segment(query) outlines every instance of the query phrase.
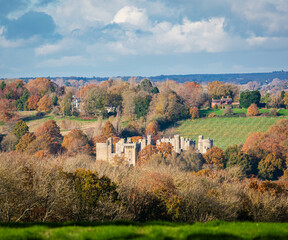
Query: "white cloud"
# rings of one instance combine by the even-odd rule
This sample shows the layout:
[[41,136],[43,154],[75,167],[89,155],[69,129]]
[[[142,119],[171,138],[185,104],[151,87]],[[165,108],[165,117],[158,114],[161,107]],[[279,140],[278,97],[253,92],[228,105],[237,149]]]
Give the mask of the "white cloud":
[[127,24],[132,25],[139,28],[140,29],[147,29],[149,22],[145,9],[141,9],[131,6],[126,6],[124,7],[118,11],[114,17],[112,22],[119,24]]
[[49,59],[44,61],[37,64],[36,67],[41,68],[55,68],[69,66],[83,66],[87,65],[87,61],[84,57],[80,56],[63,56],[65,57]]

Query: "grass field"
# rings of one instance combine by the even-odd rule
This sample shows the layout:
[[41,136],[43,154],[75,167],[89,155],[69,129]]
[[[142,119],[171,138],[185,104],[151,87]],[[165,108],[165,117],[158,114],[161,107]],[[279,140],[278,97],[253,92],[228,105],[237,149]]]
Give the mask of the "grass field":
[[276,239],[281,240],[288,239],[288,223],[252,223],[246,222],[240,223],[215,221],[206,223],[196,223],[192,225],[160,222],[144,223],[141,224],[125,222],[107,223],[98,224],[94,223],[80,224],[10,224],[0,223],[0,239],[19,239],[23,240],[28,239],[103,239],[179,239],[216,240],[246,240],[250,239],[265,240]]
[[180,134],[182,136],[187,137],[198,140],[198,135],[203,135],[205,139],[209,137],[214,140],[214,145],[223,149],[234,144],[243,144],[251,132],[263,132],[267,130],[270,126],[274,124],[279,120],[287,117],[278,117],[237,117],[205,118],[195,119],[194,121],[190,120],[183,121],[179,122],[179,126],[175,128],[176,133]]

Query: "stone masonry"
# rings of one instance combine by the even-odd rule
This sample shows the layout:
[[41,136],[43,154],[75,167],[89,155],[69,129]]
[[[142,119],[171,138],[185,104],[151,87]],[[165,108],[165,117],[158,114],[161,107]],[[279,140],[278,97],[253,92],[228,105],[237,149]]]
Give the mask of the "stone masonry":
[[[141,139],[137,142],[133,143],[131,138],[124,139],[120,139],[114,146],[113,143],[113,139],[109,138],[105,143],[96,143],[96,161],[106,161],[110,162],[114,156],[124,156],[124,157],[130,166],[135,166],[136,164],[138,153],[148,145],[153,145],[152,136],[149,135],[145,138]],[[156,145],[163,143],[169,143],[173,146],[173,150],[178,154],[184,151],[195,148],[195,143],[192,139],[180,137],[179,135],[176,135],[172,138],[162,138],[156,141]],[[203,139],[203,136],[199,136],[198,143],[198,151],[202,154],[207,152],[207,150],[213,146],[213,140],[207,139]]]

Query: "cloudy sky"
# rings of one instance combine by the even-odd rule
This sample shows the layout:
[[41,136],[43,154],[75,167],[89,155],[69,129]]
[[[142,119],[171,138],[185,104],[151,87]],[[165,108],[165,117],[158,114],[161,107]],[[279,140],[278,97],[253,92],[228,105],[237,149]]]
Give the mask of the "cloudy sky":
[[0,77],[67,76],[106,76],[110,77],[122,75],[131,76],[148,76],[166,74],[261,72],[279,70],[287,70],[288,56],[288,0],[282,0],[103,0],[0,0]]

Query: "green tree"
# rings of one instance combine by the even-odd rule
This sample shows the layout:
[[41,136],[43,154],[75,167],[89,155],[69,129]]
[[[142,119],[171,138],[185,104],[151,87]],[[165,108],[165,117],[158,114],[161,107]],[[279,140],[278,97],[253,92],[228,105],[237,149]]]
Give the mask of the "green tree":
[[3,90],[6,86],[6,85],[5,81],[1,81],[0,88]]
[[26,123],[22,120],[19,120],[16,124],[13,130],[13,134],[19,139],[25,134],[29,132],[29,128]]
[[229,167],[237,165],[241,166],[246,175],[248,176],[252,174],[257,174],[257,160],[241,151],[241,148],[236,145],[232,145],[234,146],[229,146],[225,151],[224,153],[226,162],[226,167]]
[[276,180],[281,176],[282,176],[285,169],[285,163],[283,159],[279,158],[276,154],[272,153],[270,154],[268,154],[265,159],[262,159],[259,163],[258,167],[259,171],[259,177],[263,179],[272,180]]
[[24,111],[28,110],[28,104],[27,100],[29,99],[29,93],[25,88],[23,92],[23,93],[20,98],[16,101],[16,106],[18,111]]
[[145,79],[141,81],[140,85],[140,89],[149,93],[152,93],[153,91],[153,86],[150,80],[149,79]]
[[147,96],[136,96],[134,100],[135,104],[135,113],[138,119],[139,118],[143,116],[146,116],[149,108],[150,103],[152,99],[153,98],[149,95],[145,95]]
[[260,92],[257,90],[253,91],[249,91],[243,92],[240,94],[240,98],[239,103],[240,101],[240,106],[244,108],[248,108],[252,103],[255,103],[258,107],[260,102],[261,96]]
[[265,108],[266,107],[270,106],[271,100],[272,102],[271,94],[269,93],[267,93],[261,98],[260,103],[265,104]]

